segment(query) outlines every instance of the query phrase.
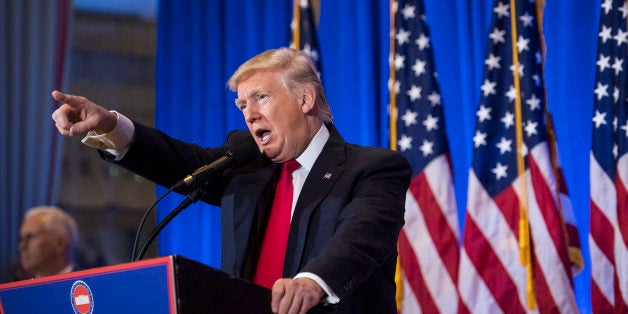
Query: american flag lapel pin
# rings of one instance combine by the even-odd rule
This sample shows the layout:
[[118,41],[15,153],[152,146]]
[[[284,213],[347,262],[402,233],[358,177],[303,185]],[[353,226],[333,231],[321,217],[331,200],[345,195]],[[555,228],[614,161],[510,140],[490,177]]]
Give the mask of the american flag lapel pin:
[[328,180],[332,177],[332,173],[328,172],[326,172],[323,177],[324,179]]

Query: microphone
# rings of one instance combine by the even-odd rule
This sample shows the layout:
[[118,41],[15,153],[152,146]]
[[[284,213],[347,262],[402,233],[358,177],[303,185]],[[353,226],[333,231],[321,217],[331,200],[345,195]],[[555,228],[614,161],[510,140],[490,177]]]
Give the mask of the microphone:
[[226,153],[216,160],[195,170],[192,174],[188,175],[183,179],[175,184],[171,189],[176,189],[183,186],[187,186],[198,187],[217,172],[219,173],[229,168],[241,166],[252,161],[260,155],[259,149],[253,140],[247,140],[228,149]]
[[[217,172],[223,171],[229,168],[241,166],[254,160],[261,154],[254,140],[250,137],[228,149],[225,154],[213,162],[199,168],[171,187],[146,211],[139,225],[134,241],[131,261],[139,261],[143,256],[160,231],[179,213],[187,207],[204,196],[206,192],[203,186],[209,178]],[[163,198],[172,191],[185,185],[193,187],[194,191],[185,199],[157,225],[146,239],[139,252],[136,251],[142,228],[148,215]]]

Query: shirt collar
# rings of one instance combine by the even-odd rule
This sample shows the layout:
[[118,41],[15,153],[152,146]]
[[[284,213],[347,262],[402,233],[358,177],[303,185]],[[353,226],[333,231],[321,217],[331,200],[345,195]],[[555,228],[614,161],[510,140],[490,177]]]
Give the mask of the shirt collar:
[[[69,264],[68,264],[57,274],[63,274],[68,273],[73,271],[74,267],[75,266],[71,263]],[[33,278],[40,278],[42,277],[37,275]]]
[[296,159],[303,168],[307,169],[308,173],[311,170],[317,158],[320,154],[322,152],[323,148],[330,136],[330,133],[324,123],[316,134],[312,139],[307,147],[303,153],[298,157]]
[[68,273],[73,271],[74,267],[74,265],[70,263],[71,264],[69,264],[59,273],[62,274]]

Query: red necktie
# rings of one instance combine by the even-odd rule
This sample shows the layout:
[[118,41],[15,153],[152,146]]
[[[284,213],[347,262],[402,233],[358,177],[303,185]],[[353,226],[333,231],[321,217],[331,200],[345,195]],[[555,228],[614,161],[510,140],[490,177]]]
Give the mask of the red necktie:
[[254,281],[257,284],[272,289],[272,286],[277,279],[282,278],[286,248],[288,240],[290,225],[293,195],[292,174],[296,169],[300,168],[300,164],[295,160],[284,162],[280,177],[276,187],[274,199],[267,227],[264,236],[255,274]]

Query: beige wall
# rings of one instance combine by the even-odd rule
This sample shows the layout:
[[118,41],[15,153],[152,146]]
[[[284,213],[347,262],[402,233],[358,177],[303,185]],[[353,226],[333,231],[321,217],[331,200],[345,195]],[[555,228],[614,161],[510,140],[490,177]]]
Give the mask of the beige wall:
[[[106,108],[119,111],[132,118],[149,125],[154,125],[156,26],[155,21],[136,18],[80,12],[76,12],[72,27],[72,44],[70,60],[68,93],[82,95]],[[79,222],[82,240],[81,245],[84,255],[98,264],[97,258],[101,257],[105,264],[116,264],[129,261],[133,239],[138,224],[144,212],[155,200],[155,190],[153,184],[135,175],[101,160],[94,150],[82,144],[79,137],[64,138],[65,149],[61,176],[58,204],[73,214]],[[146,257],[155,256],[157,243],[155,241]],[[153,215],[144,230],[150,231],[155,224]]]

